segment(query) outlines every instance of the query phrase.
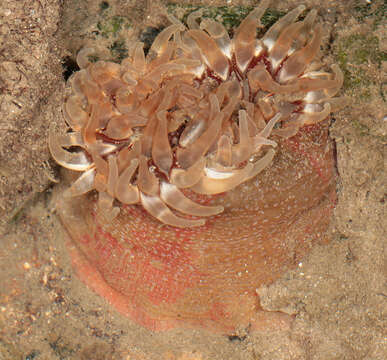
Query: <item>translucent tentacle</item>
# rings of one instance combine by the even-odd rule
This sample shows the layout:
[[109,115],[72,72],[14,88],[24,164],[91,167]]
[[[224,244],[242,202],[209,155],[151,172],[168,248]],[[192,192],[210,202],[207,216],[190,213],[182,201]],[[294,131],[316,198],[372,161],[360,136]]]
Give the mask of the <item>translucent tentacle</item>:
[[175,215],[164,203],[159,197],[154,196],[150,196],[140,193],[141,202],[144,208],[153,216],[165,224],[178,227],[192,227],[201,226],[205,224],[205,220],[202,219],[198,220],[191,220],[182,218]]
[[79,196],[84,194],[94,189],[94,181],[96,172],[95,168],[91,168],[83,173],[64,193],[64,196],[74,197],[75,196]]
[[223,212],[224,208],[221,206],[204,206],[194,202],[188,198],[174,185],[165,182],[161,182],[160,189],[160,195],[162,200],[168,205],[177,210],[181,212],[189,215],[200,216],[210,216],[218,214]]

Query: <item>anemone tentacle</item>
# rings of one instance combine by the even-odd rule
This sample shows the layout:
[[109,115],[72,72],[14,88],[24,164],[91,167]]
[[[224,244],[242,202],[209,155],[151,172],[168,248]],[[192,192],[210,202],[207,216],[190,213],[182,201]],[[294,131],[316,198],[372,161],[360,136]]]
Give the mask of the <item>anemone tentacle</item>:
[[[87,59],[93,50],[87,47],[79,52],[77,60],[81,70],[70,78],[68,83],[72,90],[63,107],[66,122],[71,131],[62,136],[50,131],[49,147],[53,157],[61,165],[69,169],[84,172],[66,193],[73,197],[95,189],[99,194],[99,209],[110,214],[109,218],[116,216],[120,208],[114,206],[114,202],[142,205],[146,211],[163,223],[179,227],[202,226],[205,222],[201,217],[215,215],[223,211],[222,206],[207,206],[196,203],[183,194],[182,189],[200,194],[213,195],[230,190],[255,176],[272,162],[275,155],[275,136],[290,137],[296,134],[300,127],[322,121],[344,101],[340,98],[333,98],[343,83],[343,74],[337,66],[332,66],[333,75],[318,68],[313,61],[320,46],[322,27],[314,24],[317,12],[312,10],[302,22],[296,20],[306,7],[299,6],[274,24],[260,40],[256,38],[256,28],[261,26],[260,19],[269,3],[265,0],[245,18],[231,39],[223,25],[213,20],[204,18],[201,10],[192,13],[187,20],[188,28],[174,18],[169,18],[173,22],[157,36],[147,56],[145,56],[142,43],[136,43],[129,57],[120,64],[102,61],[92,63]],[[200,218],[189,220],[186,215]]]

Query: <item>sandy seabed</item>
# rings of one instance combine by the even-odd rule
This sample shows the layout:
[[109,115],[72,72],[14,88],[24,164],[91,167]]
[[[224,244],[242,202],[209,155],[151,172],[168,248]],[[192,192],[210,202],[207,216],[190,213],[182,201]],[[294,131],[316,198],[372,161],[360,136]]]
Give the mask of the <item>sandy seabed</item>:
[[[100,9],[100,1],[77,1],[27,0],[23,1],[3,0],[0,6],[0,359],[50,359],[139,359],[196,360],[367,359],[374,360],[387,358],[386,327],[386,220],[385,216],[386,178],[384,165],[386,152],[386,103],[384,90],[386,82],[386,34],[383,28],[385,7],[382,0],[302,1],[308,8],[316,7],[324,27],[324,38],[321,52],[325,62],[340,64],[346,76],[342,94],[350,98],[350,105],[333,116],[330,134],[336,143],[339,180],[337,188],[339,199],[329,232],[330,244],[316,246],[297,268],[288,272],[272,285],[260,290],[262,307],[269,311],[281,311],[295,316],[291,328],[276,329],[250,334],[242,330],[234,336],[220,336],[201,330],[178,329],[161,333],[150,333],[119,314],[101,298],[86,288],[74,274],[65,245],[67,236],[53,211],[52,192],[54,182],[59,178],[47,148],[47,133],[50,122],[60,123],[64,86],[62,61],[74,57],[75,52],[88,41]],[[109,2],[110,11],[128,14],[134,29],[158,25],[160,20],[157,15],[165,3],[158,3],[148,6],[142,1],[120,1]],[[288,0],[271,7],[286,11],[298,5],[300,1]],[[253,5],[251,1],[229,1],[227,5]],[[210,5],[226,5],[220,1],[205,1]],[[135,36],[136,30],[128,30],[128,35]],[[135,19],[147,19],[139,25]]]

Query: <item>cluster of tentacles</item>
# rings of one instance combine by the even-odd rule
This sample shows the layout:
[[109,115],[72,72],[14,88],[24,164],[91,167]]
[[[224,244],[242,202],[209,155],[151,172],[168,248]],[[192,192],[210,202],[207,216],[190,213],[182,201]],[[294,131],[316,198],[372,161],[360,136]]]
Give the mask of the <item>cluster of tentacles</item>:
[[256,38],[256,28],[262,26],[260,21],[269,1],[263,2],[242,21],[231,40],[223,25],[209,18],[203,18],[201,10],[191,13],[187,20],[187,27],[171,16],[172,23],[157,36],[148,54],[144,56],[143,43],[136,43],[130,51],[130,56],[120,64],[102,61],[91,63],[88,59],[93,49],[82,49],[76,58],[81,69],[68,80],[72,90],[64,105],[64,112],[69,131],[63,135],[50,131],[49,146],[53,157],[63,167],[83,173],[66,192],[70,196],[77,196],[95,189],[98,193],[98,208],[108,220],[114,218],[120,210],[117,201],[123,204],[141,204],[145,210],[164,224],[181,227],[201,226],[206,222],[202,218],[223,212],[223,206],[210,206],[199,204],[188,197],[190,192],[207,195],[225,192],[254,177],[272,162],[276,144],[270,136],[292,137],[303,126],[321,121],[343,102],[341,98],[332,98],[342,86],[343,76],[338,67],[333,65],[331,74],[321,70],[321,64],[313,61],[320,46],[322,29],[320,25],[315,25],[316,11],[311,10],[302,21],[296,21],[306,7],[299,6],[275,23],[260,40]]

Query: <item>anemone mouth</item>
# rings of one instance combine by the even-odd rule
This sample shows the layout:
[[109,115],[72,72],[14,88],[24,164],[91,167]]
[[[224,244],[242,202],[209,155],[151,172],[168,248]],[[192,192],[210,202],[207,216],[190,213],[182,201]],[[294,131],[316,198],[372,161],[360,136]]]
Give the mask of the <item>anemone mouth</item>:
[[[113,203],[140,204],[150,214],[164,224],[180,227],[202,226],[205,222],[204,217],[217,215],[224,210],[222,206],[206,206],[196,203],[185,196],[180,189],[189,189],[194,192],[210,196],[228,191],[256,176],[270,164],[274,157],[276,144],[270,136],[292,137],[300,127],[324,120],[330,112],[345,101],[340,98],[332,98],[342,86],[343,76],[338,66],[332,65],[333,74],[323,71],[319,63],[313,62],[321,42],[321,26],[315,24],[316,12],[312,10],[303,21],[296,21],[305,7],[299,6],[275,23],[260,40],[256,38],[256,28],[261,26],[260,19],[266,9],[268,1],[263,2],[243,20],[232,39],[221,24],[209,19],[203,19],[201,10],[191,13],[187,21],[188,28],[171,16],[172,23],[157,36],[147,56],[145,56],[142,43],[136,43],[131,50],[129,57],[120,64],[102,61],[90,63],[87,57],[94,51],[88,47],[78,52],[77,61],[81,69],[68,80],[71,91],[64,104],[63,111],[69,132],[59,135],[50,129],[49,146],[53,158],[63,167],[83,173],[65,193],[69,196],[78,196],[93,190],[98,191],[98,210],[108,220],[118,215],[120,209]],[[75,147],[78,151],[68,151]]]

